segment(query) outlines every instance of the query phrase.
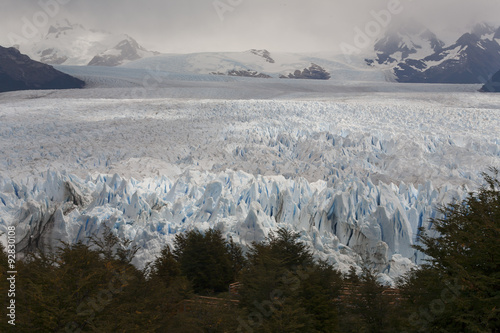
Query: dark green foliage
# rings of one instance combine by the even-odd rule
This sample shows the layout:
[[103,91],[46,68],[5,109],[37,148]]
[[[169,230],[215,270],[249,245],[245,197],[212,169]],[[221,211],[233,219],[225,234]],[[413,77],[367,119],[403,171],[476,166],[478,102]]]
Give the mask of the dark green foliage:
[[354,267],[351,268],[345,280],[345,295],[340,306],[340,320],[342,332],[391,332],[394,324],[391,320],[391,311],[396,310],[391,307],[390,303],[392,299],[382,294],[387,288],[383,286],[378,282],[376,273],[371,269],[364,267],[360,276],[356,274]]
[[124,263],[130,263],[137,252],[139,248],[131,245],[132,241],[126,239],[124,240],[119,239],[112,231],[108,226],[104,226],[103,236],[101,237],[94,236],[90,237],[90,244],[94,245],[98,249],[97,251],[103,256],[105,260],[112,260],[116,259]]
[[315,263],[306,245],[300,242],[298,234],[284,229],[279,229],[275,234],[271,233],[264,243],[254,243],[248,254],[248,265],[242,272],[241,305],[246,315],[240,322],[241,328],[247,330],[251,329],[257,332],[335,332],[337,325],[337,313],[335,302],[340,284],[340,274],[334,271],[332,267],[324,263]]
[[[477,193],[471,193],[461,202],[451,204],[441,209],[444,217],[432,220],[434,230],[438,232],[440,236],[432,237],[421,230],[420,239],[423,245],[415,247],[430,257],[428,264],[408,277],[402,284],[406,292],[411,295],[410,300],[421,307],[426,302],[434,298],[426,307],[435,307],[428,310],[428,314],[415,311],[412,318],[421,327],[423,322],[434,330],[442,330],[466,332],[498,332],[500,328],[500,252],[500,183],[498,179],[498,170],[492,169],[492,175],[484,174],[488,187],[481,188]],[[417,290],[427,290],[421,298],[415,295]]]
[[176,260],[172,252],[171,253],[170,247],[166,246],[161,252],[160,256],[154,261],[151,268],[150,277],[151,280],[158,280],[162,282],[168,288],[177,278],[181,276],[181,269],[179,264]]
[[241,246],[235,243],[234,242],[232,238],[232,236],[227,244],[228,250],[231,260],[231,264],[232,276],[234,282],[238,279],[240,273],[245,266],[246,264],[246,259],[243,253]]
[[312,327],[318,332],[337,332],[339,322],[337,305],[335,301],[338,298],[342,282],[340,273],[334,269],[331,265],[323,262],[319,262],[309,267],[307,274],[301,287],[299,293],[299,298],[305,309],[307,314],[311,315],[312,319]]
[[192,284],[194,291],[198,293],[209,293],[226,291],[230,283],[235,281],[237,266],[233,261],[233,256],[238,256],[235,249],[231,249],[230,245],[222,236],[220,230],[210,229],[204,234],[198,231],[193,230],[186,233],[177,235],[174,242],[175,248],[173,252],[175,258],[180,265],[180,269]]
[[96,319],[111,301],[113,297],[123,289],[133,277],[136,270],[132,266],[128,266],[116,260],[107,261],[101,257],[99,252],[93,250],[81,243],[71,245],[65,244],[54,254],[30,254],[26,260],[18,263],[19,269],[18,294],[19,307],[18,311],[19,331],[32,332],[42,328],[46,331],[59,331],[68,328],[94,331]]

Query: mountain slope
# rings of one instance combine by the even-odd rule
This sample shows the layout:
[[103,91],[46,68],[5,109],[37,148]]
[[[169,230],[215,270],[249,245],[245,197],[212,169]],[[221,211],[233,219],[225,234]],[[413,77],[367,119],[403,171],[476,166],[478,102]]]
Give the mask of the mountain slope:
[[416,59],[420,59],[439,51],[444,47],[444,43],[432,32],[420,24],[415,22],[411,22],[400,26],[391,26],[388,30],[385,36],[380,39],[375,43],[374,48],[376,54],[376,58],[367,60],[368,64],[388,65],[395,64],[409,58]]
[[398,64],[394,69],[395,76],[399,82],[428,83],[479,83],[484,82],[484,78],[488,77],[493,73],[500,68],[500,44],[494,40],[486,38],[482,38],[475,34],[471,33],[467,33],[458,39],[456,43],[420,60],[414,59],[408,59]]
[[95,56],[88,64],[90,66],[118,66],[128,62],[155,55],[156,54],[148,51],[137,43],[134,39],[129,36],[126,36],[126,39],[123,40],[111,49],[105,51]]
[[[114,66],[144,57],[156,55],[155,53],[147,51],[128,35],[123,34],[115,35],[107,32],[89,29],[79,24],[75,24],[71,23],[67,20],[62,20],[51,26],[45,36],[40,40],[28,45],[20,45],[20,50],[28,55],[35,60],[49,64],[56,65],[73,65],[82,66],[87,65],[92,61],[105,65],[110,64]],[[100,57],[101,60],[94,60],[95,57]]]
[[0,46],[0,92],[20,90],[51,89],[64,89],[81,88],[86,84],[80,80],[56,70],[51,66],[34,61],[27,56],[22,54],[16,48],[4,48]]
[[310,69],[313,63],[331,74],[331,80],[350,81],[386,81],[384,72],[378,68],[371,68],[365,67],[362,57],[358,63],[347,64],[344,57],[331,54],[315,54],[277,53],[266,50],[257,50],[253,49],[242,52],[210,52],[186,54],[164,54],[131,62],[122,66],[128,68],[141,69],[188,74],[222,74],[226,75],[237,72],[246,73],[255,73],[262,76],[269,76],[276,78],[294,73],[298,70],[302,72],[305,68]]

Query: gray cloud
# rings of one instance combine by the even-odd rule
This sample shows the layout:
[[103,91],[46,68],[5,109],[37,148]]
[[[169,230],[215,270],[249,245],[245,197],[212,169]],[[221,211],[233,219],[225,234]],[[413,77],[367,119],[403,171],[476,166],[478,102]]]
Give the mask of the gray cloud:
[[[52,1],[67,2],[52,20],[67,18],[91,28],[96,28],[131,35],[148,48],[164,52],[227,51],[239,51],[251,48],[266,48],[276,51],[338,51],[339,43],[352,41],[355,27],[362,29],[373,19],[371,12],[384,10],[392,0],[353,0],[349,1],[315,0],[148,0],[141,1],[132,0],[2,0],[3,4],[0,16],[1,35],[0,44],[9,45],[8,33],[21,34],[24,19],[33,21],[33,16],[42,10],[40,3],[48,4]],[[500,2],[496,0],[400,0],[401,13],[396,16],[399,21],[411,17],[423,22],[443,38],[451,40],[475,22],[487,21],[500,26]],[[218,13],[214,4],[224,5]],[[41,25],[39,30],[44,31],[49,27]]]

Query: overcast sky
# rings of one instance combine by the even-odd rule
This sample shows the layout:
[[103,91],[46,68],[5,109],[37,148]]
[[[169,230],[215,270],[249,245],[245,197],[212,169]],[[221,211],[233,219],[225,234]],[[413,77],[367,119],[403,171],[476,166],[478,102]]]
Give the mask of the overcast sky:
[[[8,35],[13,33],[22,36],[22,30],[26,20],[33,22],[34,16],[39,18],[40,31],[46,31],[51,23],[44,24],[41,3],[60,2],[60,9],[51,21],[67,18],[74,23],[80,23],[89,28],[103,29],[116,33],[127,33],[148,49],[164,52],[241,51],[253,48],[265,48],[271,51],[294,51],[298,52],[339,51],[339,43],[352,43],[356,28],[363,30],[373,18],[372,11],[381,12],[394,0],[204,0],[1,0],[0,24],[1,30],[0,45],[10,46]],[[400,13],[393,15],[392,21],[415,18],[428,26],[441,38],[451,41],[475,22],[484,21],[500,26],[500,0],[400,0]]]

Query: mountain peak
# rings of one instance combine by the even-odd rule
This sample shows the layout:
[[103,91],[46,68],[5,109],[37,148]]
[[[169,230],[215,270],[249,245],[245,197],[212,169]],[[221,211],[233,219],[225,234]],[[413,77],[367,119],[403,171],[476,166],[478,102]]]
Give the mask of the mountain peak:
[[442,49],[445,43],[438,39],[436,35],[420,23],[414,20],[411,20],[405,23],[393,24],[387,30],[385,36],[378,40],[374,46],[377,57],[376,61],[381,65],[393,64],[404,60],[410,57],[417,59],[423,58]]
[[475,46],[481,40],[479,36],[476,34],[470,33],[466,33],[460,37],[457,41],[456,43],[457,45],[466,46],[466,45],[471,46]]
[[484,36],[491,35],[495,34],[496,30],[496,28],[489,24],[484,22],[476,24],[472,29],[470,33],[480,38]]
[[83,25],[79,24],[75,24],[71,23],[68,19],[63,19],[56,22],[52,25],[49,28],[47,33],[45,37],[46,39],[51,38],[58,38],[61,33],[65,33],[66,31],[75,30],[81,30],[86,31],[86,29]]
[[137,41],[128,35],[124,35],[124,39],[119,42],[114,47],[103,52],[99,54],[92,58],[88,64],[90,66],[118,66],[128,62],[155,55],[157,54],[155,52],[151,52],[142,47]]
[[[42,38],[25,45],[21,45],[21,51],[27,54],[33,59],[47,64],[56,65],[70,65],[83,66],[88,64],[94,58],[105,53],[108,55],[123,56],[123,61],[130,61],[155,54],[146,50],[141,46],[130,36],[123,34],[113,34],[105,31],[89,29],[78,23],[74,23],[67,19],[62,19],[57,21],[49,27],[47,34]],[[122,60],[117,60],[116,64],[122,64]]]
[[500,26],[496,31],[494,35],[495,40],[496,39],[500,39]]

